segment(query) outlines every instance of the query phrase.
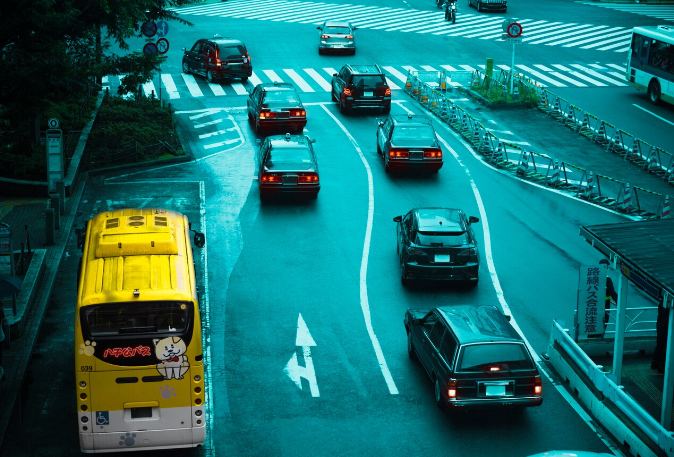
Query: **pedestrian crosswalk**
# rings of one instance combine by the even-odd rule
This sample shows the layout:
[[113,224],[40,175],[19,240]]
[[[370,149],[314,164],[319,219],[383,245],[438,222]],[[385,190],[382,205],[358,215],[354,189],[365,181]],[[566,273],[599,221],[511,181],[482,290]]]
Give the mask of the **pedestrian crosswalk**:
[[[439,10],[424,11],[406,8],[378,7],[304,1],[276,0],[230,0],[225,3],[210,3],[174,9],[183,17],[194,16],[225,17],[229,18],[307,24],[319,24],[326,20],[349,20],[359,28],[392,32],[411,33],[490,40],[501,40],[503,16],[468,13],[468,7],[459,10],[459,18],[455,24],[445,21],[443,12]],[[518,19],[525,32],[523,43],[617,52],[626,52],[629,47],[631,28],[602,26],[588,24],[553,22],[529,19]]]
[[[178,74],[164,73],[143,85],[142,89],[146,96],[160,97],[160,89],[162,99],[173,99],[233,96],[244,96],[259,83],[280,82],[290,82],[302,93],[325,93],[330,91],[332,75],[338,70],[329,66],[323,68],[303,68],[299,69],[287,68],[255,70],[246,83],[238,81],[228,81],[221,84],[207,83],[204,78],[188,74]],[[627,86],[625,79],[625,66],[611,63],[605,64],[588,64],[573,63],[569,64],[519,64],[514,67],[517,72],[543,87],[590,87]],[[469,72],[486,69],[484,64],[441,64],[439,65],[417,65],[381,66],[386,73],[389,86],[394,90],[402,89],[406,83],[409,72],[421,71],[442,72],[449,78],[450,84],[456,86],[452,81],[469,80]],[[120,76],[108,76],[103,79],[103,85],[110,88],[111,93],[115,93],[124,75]],[[499,71],[510,72],[510,67],[506,65],[495,65],[495,77]]]
[[624,12],[637,14],[656,18],[670,21],[674,21],[674,5],[638,4],[640,3],[632,4],[625,4],[586,2],[582,2],[582,4],[601,7]]

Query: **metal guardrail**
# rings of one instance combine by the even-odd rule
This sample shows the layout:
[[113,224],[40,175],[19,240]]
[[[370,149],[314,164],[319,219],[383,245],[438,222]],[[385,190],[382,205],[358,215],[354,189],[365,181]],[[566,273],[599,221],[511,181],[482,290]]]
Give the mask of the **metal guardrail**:
[[647,437],[654,443],[668,456],[674,456],[674,433],[666,430],[631,397],[625,392],[623,387],[616,384],[608,378],[600,365],[596,365],[574,341],[563,327],[554,320],[549,343],[555,344],[564,351],[567,356],[575,365],[578,371],[586,375],[595,388],[599,392],[625,415],[643,435]]
[[[462,89],[485,86],[493,87],[498,91],[503,91],[509,79],[508,72],[501,72],[500,80],[492,78],[477,70],[472,72],[409,71],[404,90],[424,107],[435,114],[472,145],[474,150],[498,168],[511,171],[523,179],[534,181],[568,192],[577,197],[625,214],[646,219],[670,217],[669,196],[661,194],[587,170],[567,162],[561,162],[545,154],[538,153],[501,139],[464,109],[445,95],[458,85],[457,79],[462,79]],[[554,95],[522,75],[516,75],[518,86],[538,93],[540,110],[550,106],[550,98],[554,97],[553,109],[549,108],[550,115],[613,152],[623,154],[625,158],[634,157],[636,152],[648,149],[644,166],[650,170],[658,170],[671,175],[674,170],[674,162],[663,149],[653,147],[638,139],[631,150],[624,148],[630,135],[561,98]],[[602,187],[600,182],[616,184]]]

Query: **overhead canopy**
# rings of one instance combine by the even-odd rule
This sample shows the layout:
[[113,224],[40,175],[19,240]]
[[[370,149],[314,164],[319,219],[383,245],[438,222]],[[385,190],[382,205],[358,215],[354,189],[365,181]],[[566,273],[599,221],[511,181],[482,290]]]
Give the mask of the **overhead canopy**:
[[632,282],[657,299],[664,296],[667,307],[674,307],[674,219],[661,219],[657,220],[588,226],[581,227],[580,234],[597,249],[612,260],[617,268]]

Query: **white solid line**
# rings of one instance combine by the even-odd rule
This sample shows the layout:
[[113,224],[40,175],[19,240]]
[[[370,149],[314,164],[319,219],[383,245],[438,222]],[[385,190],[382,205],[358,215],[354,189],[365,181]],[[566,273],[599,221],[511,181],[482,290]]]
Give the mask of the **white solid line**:
[[388,387],[389,391],[393,396],[399,393],[384,357],[382,349],[373,329],[369,305],[367,289],[367,272],[374,211],[374,194],[372,173],[368,163],[360,147],[355,139],[341,122],[330,112],[325,105],[320,105],[324,110],[334,121],[341,129],[348,138],[358,153],[361,160],[366,170],[368,182],[368,212],[367,221],[360,272],[360,303],[367,330],[377,358],[379,365]]
[[311,68],[305,68],[304,70],[321,88],[325,91],[331,91],[331,84],[324,78],[315,70]]
[[181,76],[186,84],[188,89],[190,93],[193,97],[202,97],[204,96],[195,79],[193,75],[183,74]]
[[196,129],[202,128],[220,123],[222,122],[222,119],[217,119],[205,123],[199,124],[195,124],[194,127]]
[[674,123],[640,106],[636,104],[634,104],[632,105],[639,109],[640,109],[653,116],[671,125],[674,125]]
[[173,79],[170,74],[162,74],[161,79],[168,94],[170,99],[175,99],[180,98],[177,88]]

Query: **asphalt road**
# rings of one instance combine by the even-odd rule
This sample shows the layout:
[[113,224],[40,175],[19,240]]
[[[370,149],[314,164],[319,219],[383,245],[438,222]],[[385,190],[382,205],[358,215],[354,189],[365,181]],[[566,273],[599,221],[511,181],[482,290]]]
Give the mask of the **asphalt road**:
[[[345,62],[378,63],[403,71],[406,65],[480,65],[489,56],[509,65],[510,51],[497,41],[365,28],[359,31],[359,47],[356,57],[317,56],[312,23],[194,15],[184,16],[198,25],[192,29],[177,25],[168,34],[172,46],[162,73],[183,82],[172,102],[181,131],[195,157],[194,162],[142,171],[128,170],[97,176],[87,183],[80,208],[82,221],[96,212],[125,206],[166,207],[183,212],[207,235],[207,244],[197,260],[203,287],[202,315],[208,351],[210,424],[207,444],[192,455],[413,455],[438,452],[469,456],[488,455],[523,456],[558,448],[621,453],[581,410],[550,368],[542,360],[544,404],[520,413],[499,411],[453,414],[438,410],[433,403],[433,386],[421,367],[407,358],[403,316],[406,308],[426,308],[455,303],[495,303],[511,315],[537,357],[545,351],[553,318],[572,324],[578,286],[578,265],[597,262],[600,255],[577,234],[580,226],[625,221],[621,216],[557,192],[514,179],[485,164],[441,122],[434,123],[445,152],[445,165],[437,175],[387,175],[375,149],[376,113],[341,115],[315,79],[301,95],[310,119],[305,132],[314,138],[323,183],[318,199],[260,202],[255,173],[255,136],[246,120],[245,98],[225,83],[222,96],[196,77],[201,96],[192,90],[180,73],[181,47],[190,47],[196,39],[218,33],[244,39],[260,77],[271,78],[266,69],[288,79],[286,69],[315,69],[329,80],[328,68],[339,68]],[[4,455],[79,455],[75,423],[72,328],[77,253],[72,237],[59,273],[24,400],[25,424],[5,438]],[[475,289],[452,285],[401,286],[396,260],[394,216],[423,205],[457,207],[482,219],[475,227],[481,250],[480,282]],[[590,16],[592,24],[628,28],[637,17],[640,23],[658,23],[658,19],[568,1],[533,2],[512,2],[507,16],[572,24]],[[566,94],[596,109],[631,123],[654,143],[671,138],[671,127],[657,128],[643,110],[628,108],[638,95],[624,87],[569,87]],[[516,54],[525,64],[623,63],[625,53],[523,43]],[[519,138],[544,146],[553,129],[510,129],[507,122],[525,126],[528,113],[494,114],[483,110],[481,114],[498,129],[516,133]],[[394,90],[392,114],[424,111],[400,90]],[[367,2],[368,6],[416,9],[440,14],[434,4]],[[306,378],[296,379],[297,366],[307,367],[310,359],[313,368]],[[479,14],[462,3],[458,19]],[[674,120],[670,106],[656,111],[665,119]],[[617,167],[609,158],[596,157],[600,166]],[[51,430],[38,441],[33,438],[37,429]],[[576,145],[559,143],[572,154]]]

